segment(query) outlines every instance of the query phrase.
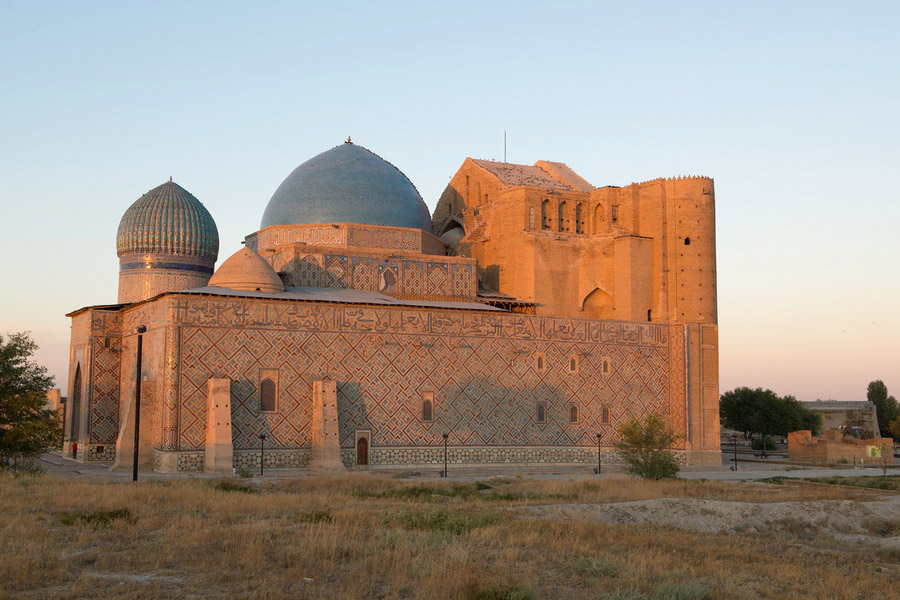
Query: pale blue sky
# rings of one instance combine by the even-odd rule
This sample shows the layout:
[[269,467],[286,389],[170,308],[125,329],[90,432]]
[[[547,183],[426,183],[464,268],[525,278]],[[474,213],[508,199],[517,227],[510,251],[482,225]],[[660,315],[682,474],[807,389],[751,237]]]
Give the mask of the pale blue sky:
[[0,2],[0,203],[6,251],[0,258],[0,332],[31,330],[41,346],[40,358],[64,385],[69,326],[64,314],[82,306],[116,301],[115,230],[129,204],[171,176],[205,203],[218,223],[224,259],[256,228],[270,195],[294,167],[349,136],[392,162],[414,182],[431,208],[465,157],[502,158],[503,130],[508,131],[508,160],[529,164],[541,158],[565,162],[594,185],[621,185],[663,176],[703,174],[716,180],[721,368],[721,389],[758,385],[801,398],[861,399],[868,381],[881,377],[896,396],[900,391],[900,254],[897,174],[900,163],[900,10],[893,2],[621,2],[285,3],[127,2]]

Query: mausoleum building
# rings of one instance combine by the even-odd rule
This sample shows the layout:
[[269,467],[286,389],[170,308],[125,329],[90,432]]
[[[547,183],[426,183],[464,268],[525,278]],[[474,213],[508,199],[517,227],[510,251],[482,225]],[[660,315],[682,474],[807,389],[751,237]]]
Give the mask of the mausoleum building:
[[[214,220],[199,200],[172,180],[144,194],[124,213],[117,237],[120,271],[118,303],[86,307],[73,312],[66,428],[67,452],[77,442],[79,459],[129,464],[133,456],[136,387],[141,386],[139,457],[143,466],[161,471],[223,471],[259,467],[261,434],[265,436],[265,467],[324,469],[443,465],[445,433],[449,463],[465,465],[595,463],[598,450],[610,461],[620,423],[652,413],[662,414],[681,437],[674,449],[686,464],[719,464],[718,361],[713,180],[703,177],[658,179],[625,187],[594,187],[562,163],[540,161],[532,166],[466,159],[431,214],[413,184],[397,167],[350,141],[304,162],[285,179],[262,212],[261,228],[246,237],[243,248],[214,269],[220,244]],[[140,373],[135,366],[139,327],[144,327]]]

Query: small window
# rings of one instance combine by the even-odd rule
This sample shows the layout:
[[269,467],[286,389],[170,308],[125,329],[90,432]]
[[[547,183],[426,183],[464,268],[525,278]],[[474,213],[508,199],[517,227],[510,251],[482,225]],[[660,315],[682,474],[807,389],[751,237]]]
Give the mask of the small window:
[[574,405],[569,408],[569,423],[578,423],[578,407]]
[[536,211],[535,207],[530,207],[529,210],[528,222],[529,229],[537,229],[537,222]]
[[535,367],[538,372],[544,372],[546,365],[546,361],[545,356],[542,352],[536,356]]
[[647,320],[648,322],[652,321],[652,309],[648,309],[647,312]]
[[609,408],[604,405],[601,412],[601,423],[607,426],[610,422],[610,415]]
[[433,422],[433,392],[425,392],[423,395],[422,405],[421,416],[423,422]]
[[276,384],[271,378],[264,378],[260,385],[260,412],[274,412],[276,409]]
[[538,403],[537,408],[537,422],[542,423],[546,423],[546,405],[543,403]]
[[579,365],[578,356],[576,355],[570,355],[568,361],[568,369],[569,373],[577,373]]
[[686,237],[684,240],[684,245],[687,246],[691,245],[691,241],[690,237]]
[[594,214],[594,218],[593,233],[601,233],[604,229],[603,225],[605,217],[605,210],[603,204],[598,204],[595,209]]
[[547,230],[551,228],[551,224],[552,218],[550,202],[549,200],[544,200],[541,205],[541,230]]
[[557,227],[559,232],[565,232],[569,231],[569,213],[568,206],[567,202],[564,201],[559,204],[558,208],[558,212]]
[[584,203],[579,203],[576,205],[575,218],[576,233],[581,234],[585,233],[584,212]]
[[618,218],[618,205],[613,205],[611,208],[611,221],[613,222],[617,222]]
[[610,369],[609,360],[608,358],[604,358],[602,362],[602,369],[603,373],[609,373]]

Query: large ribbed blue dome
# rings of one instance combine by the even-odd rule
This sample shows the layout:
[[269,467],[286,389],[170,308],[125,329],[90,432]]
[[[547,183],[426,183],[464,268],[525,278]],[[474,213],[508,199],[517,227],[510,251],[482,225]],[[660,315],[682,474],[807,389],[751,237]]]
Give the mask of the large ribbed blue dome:
[[117,256],[134,253],[152,253],[191,256],[216,261],[219,244],[217,227],[211,215],[201,202],[186,190],[170,180],[146,193],[131,205],[120,220],[117,236]]
[[334,223],[351,223],[416,228],[431,232],[431,218],[427,207],[413,184],[399,169],[368,150],[348,141],[301,164],[278,187],[268,204],[261,222],[261,228],[273,225]]

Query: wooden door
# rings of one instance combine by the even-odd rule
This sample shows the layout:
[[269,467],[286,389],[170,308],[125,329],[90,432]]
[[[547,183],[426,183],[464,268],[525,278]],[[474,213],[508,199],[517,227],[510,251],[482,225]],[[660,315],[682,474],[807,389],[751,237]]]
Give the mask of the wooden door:
[[357,465],[368,465],[368,442],[366,438],[360,437],[357,441]]

